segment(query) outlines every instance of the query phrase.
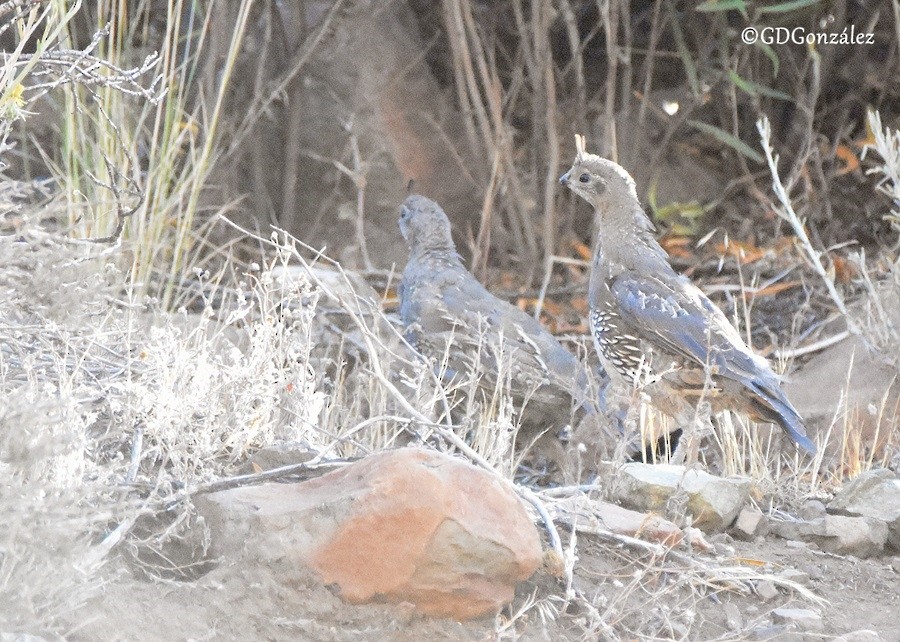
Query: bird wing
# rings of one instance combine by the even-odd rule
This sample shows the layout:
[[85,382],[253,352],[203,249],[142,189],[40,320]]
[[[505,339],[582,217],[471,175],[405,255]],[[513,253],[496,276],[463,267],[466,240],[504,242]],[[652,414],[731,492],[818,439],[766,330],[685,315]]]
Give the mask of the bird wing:
[[758,401],[755,411],[762,418],[779,424],[798,445],[811,454],[816,453],[816,446],[807,436],[802,419],[786,397],[778,384],[778,379],[765,360],[753,353],[724,315],[698,288],[682,277],[671,283],[630,273],[626,273],[616,278],[610,289],[618,304],[621,318],[634,335],[703,366],[714,366],[717,374],[737,382],[749,389]]
[[635,336],[678,356],[688,359],[703,367],[715,366],[719,374],[740,381],[759,375],[760,367],[768,371],[768,366],[747,347],[725,316],[698,288],[682,277],[671,283],[630,272],[626,272],[616,277],[610,288],[623,322]]
[[406,267],[402,287],[401,314],[407,337],[418,349],[446,362],[445,366],[450,375],[467,369],[475,357],[482,366],[481,374],[489,380],[499,372],[500,361],[510,364],[509,373],[520,395],[529,396],[538,391],[541,399],[557,400],[565,397],[578,399],[580,405],[588,387],[588,376],[579,361],[533,318],[518,308],[494,296],[464,268],[455,265],[427,266],[413,264]]
[[483,332],[486,340],[494,345],[499,345],[501,336],[506,350],[517,353],[516,360],[520,362],[524,358],[534,366],[551,376],[572,380],[580,367],[573,355],[559,344],[557,340],[532,317],[513,305],[494,296],[467,272],[466,277],[443,289],[442,297],[448,309],[465,325]]

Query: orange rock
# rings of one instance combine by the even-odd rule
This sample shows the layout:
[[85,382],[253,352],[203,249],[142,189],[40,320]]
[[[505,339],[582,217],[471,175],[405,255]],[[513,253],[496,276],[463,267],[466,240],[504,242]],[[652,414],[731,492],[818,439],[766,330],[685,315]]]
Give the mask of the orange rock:
[[[423,614],[463,619],[494,613],[513,598],[516,583],[527,579],[542,562],[539,534],[510,485],[458,459],[432,451],[408,448],[376,454],[345,468],[299,484],[267,484],[224,491],[210,495],[199,505],[210,525],[214,546],[228,549],[227,542],[244,547],[244,564],[248,555],[257,562],[300,563],[314,570],[324,583],[336,585],[342,597],[354,603],[380,601],[412,603]],[[228,558],[228,551],[217,551]]]

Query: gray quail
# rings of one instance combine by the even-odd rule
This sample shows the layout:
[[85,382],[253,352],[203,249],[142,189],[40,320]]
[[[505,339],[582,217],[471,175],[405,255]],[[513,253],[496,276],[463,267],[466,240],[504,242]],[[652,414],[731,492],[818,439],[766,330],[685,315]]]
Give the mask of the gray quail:
[[694,459],[699,442],[696,433],[697,408],[709,403],[709,411],[737,410],[759,420],[778,424],[797,445],[812,455],[817,449],[806,433],[803,421],[781,390],[779,380],[766,361],[752,352],[720,309],[715,306],[701,290],[671,268],[666,253],[653,236],[654,227],[639,203],[633,178],[616,163],[584,151],[584,138],[576,135],[577,155],[571,168],[559,180],[594,208],[598,235],[589,284],[590,328],[600,359],[616,386],[638,387],[645,391],[654,405],[683,425]]
[[[533,318],[518,308],[494,296],[465,268],[452,240],[449,219],[438,204],[422,196],[410,195],[400,207],[399,227],[409,246],[410,254],[399,289],[401,317],[408,340],[422,354],[439,362],[446,360],[446,376],[451,378],[478,370],[482,376],[480,386],[492,391],[497,383],[498,373],[508,372],[509,389],[518,411],[527,400],[526,414],[535,421],[551,424],[554,418],[571,415],[573,410],[596,412],[596,403],[589,398],[587,373],[581,363]],[[508,367],[502,369],[500,359],[507,360]]]

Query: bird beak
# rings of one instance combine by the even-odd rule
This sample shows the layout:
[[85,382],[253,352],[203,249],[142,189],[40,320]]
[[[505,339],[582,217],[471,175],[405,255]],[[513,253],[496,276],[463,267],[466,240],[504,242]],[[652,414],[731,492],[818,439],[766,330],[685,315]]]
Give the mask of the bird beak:
[[570,178],[571,170],[570,170],[565,173],[559,178],[559,182],[561,185],[568,186]]

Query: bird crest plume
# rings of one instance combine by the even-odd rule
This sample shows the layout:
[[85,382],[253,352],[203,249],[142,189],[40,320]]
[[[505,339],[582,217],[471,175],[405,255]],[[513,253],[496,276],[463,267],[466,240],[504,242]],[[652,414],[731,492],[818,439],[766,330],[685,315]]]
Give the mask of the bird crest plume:
[[[637,194],[635,181],[629,173],[620,165],[612,161],[586,151],[586,143],[585,136],[580,134],[575,134],[576,152],[575,165],[580,164],[598,165],[606,168],[616,173],[626,184],[629,193],[637,201]],[[645,227],[642,223],[641,227]]]
[[585,137],[580,134],[575,134],[576,152],[576,161],[582,160],[586,153],[586,146]]

